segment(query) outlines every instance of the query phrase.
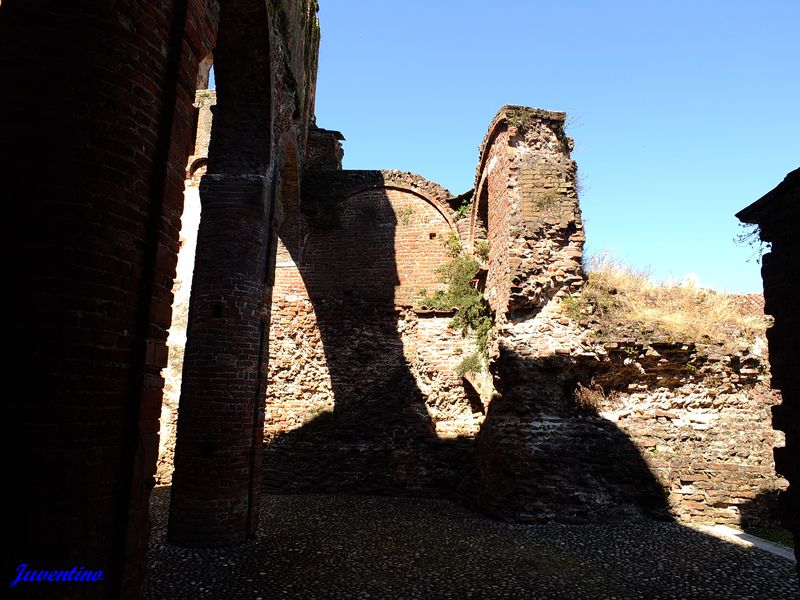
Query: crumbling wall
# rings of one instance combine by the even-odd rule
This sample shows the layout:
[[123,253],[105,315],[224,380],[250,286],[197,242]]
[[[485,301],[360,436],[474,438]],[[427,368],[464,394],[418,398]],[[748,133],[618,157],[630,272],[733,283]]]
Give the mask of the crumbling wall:
[[474,437],[482,421],[455,372],[463,340],[461,334],[449,328],[450,314],[414,309],[415,299],[424,288],[430,291],[443,287],[435,270],[448,259],[444,241],[453,232],[447,191],[415,175],[397,172],[353,172],[333,170],[305,173],[302,198],[305,212],[295,220],[288,215],[279,249],[272,309],[271,352],[265,427],[266,441],[264,486],[271,491],[324,491],[443,495],[456,487],[469,463],[469,446],[458,439]]
[[784,479],[775,476],[772,448],[783,443],[782,436],[770,428],[769,411],[781,399],[767,387],[768,371],[763,338],[734,352],[721,352],[719,348],[666,341],[636,341],[630,339],[605,344],[599,356],[601,362],[582,376],[587,386],[579,388],[577,393],[584,409],[615,424],[635,445],[650,471],[666,494],[670,513],[680,521],[709,524],[720,523],[737,526],[767,526],[776,524],[778,495],[788,486]]
[[[484,141],[477,177],[478,204],[472,214],[475,221],[488,218],[489,268],[486,280],[486,295],[495,314],[494,340],[490,347],[491,369],[498,395],[492,400],[479,440],[479,468],[478,503],[486,511],[512,519],[578,518],[600,513],[600,506],[622,505],[616,493],[625,477],[617,477],[613,486],[593,472],[596,459],[586,461],[588,455],[610,455],[609,446],[632,457],[636,452],[614,429],[601,422],[602,430],[576,416],[564,393],[571,356],[582,353],[580,333],[573,329],[561,309],[561,299],[578,291],[583,283],[581,260],[584,237],[575,187],[576,166],[569,156],[572,141],[563,134],[565,114],[507,105],[496,116]],[[485,187],[487,207],[481,206]],[[472,226],[473,238],[479,226]]]
[[[729,354],[718,348],[618,331],[599,342],[591,316],[577,317],[566,301],[580,294],[584,281],[581,262],[584,237],[575,185],[576,171],[563,130],[564,114],[506,106],[492,122],[483,146],[469,218],[453,226],[453,204],[461,201],[430,181],[399,171],[341,171],[341,133],[316,128],[310,132],[301,187],[298,169],[285,170],[281,185],[281,223],[271,309],[270,356],[265,417],[264,488],[271,492],[337,492],[449,496],[508,519],[587,521],[642,513],[690,522],[764,525],[772,520],[776,498],[787,484],[774,476],[770,448],[783,442],[769,427],[767,414],[778,399],[766,390],[763,339]],[[480,374],[457,375],[458,365],[475,345],[450,326],[453,312],[418,307],[420,292],[444,289],[436,270],[450,259],[445,241],[458,230],[468,251],[488,241],[488,256],[476,278],[496,317],[489,349],[492,392],[478,396]]]
[[492,514],[516,520],[588,520],[640,514],[704,523],[763,524],[774,520],[774,504],[787,482],[774,476],[770,452],[777,440],[765,419],[777,399],[764,388],[766,369],[762,341],[727,355],[720,348],[619,334],[597,341],[592,323],[573,314],[567,301],[580,295],[584,281],[581,262],[584,237],[577,200],[575,165],[568,156],[573,142],[563,134],[564,114],[506,106],[495,119],[483,144],[471,230],[473,240],[484,226],[491,244],[485,294],[496,313],[491,369],[497,394],[491,401],[478,441],[478,505]]

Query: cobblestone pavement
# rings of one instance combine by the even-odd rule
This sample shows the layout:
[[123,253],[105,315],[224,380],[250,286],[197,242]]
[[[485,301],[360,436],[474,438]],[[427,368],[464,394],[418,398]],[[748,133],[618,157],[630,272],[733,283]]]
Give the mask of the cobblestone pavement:
[[447,501],[369,497],[325,496],[264,496],[261,501],[261,529],[257,539],[236,547],[208,550],[182,549],[165,543],[168,488],[156,488],[153,499],[153,534],[146,599],[347,599],[627,599],[742,599],[765,600],[800,599],[793,562],[768,553],[731,544],[674,523],[641,520],[601,525],[515,525],[492,520]]

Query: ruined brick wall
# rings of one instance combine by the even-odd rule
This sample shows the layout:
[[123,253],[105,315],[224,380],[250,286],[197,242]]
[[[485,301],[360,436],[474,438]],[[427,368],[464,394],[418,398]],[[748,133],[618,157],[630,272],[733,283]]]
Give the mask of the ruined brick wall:
[[773,409],[773,424],[776,429],[785,434],[785,444],[774,451],[776,470],[789,480],[791,486],[782,503],[783,522],[794,534],[797,555],[797,543],[800,539],[800,444],[800,319],[797,310],[797,299],[800,295],[800,239],[797,234],[800,223],[800,168],[787,175],[781,184],[750,206],[736,214],[741,221],[758,225],[760,239],[771,245],[770,252],[762,256],[762,277],[764,286],[765,312],[773,316],[775,325],[767,331],[772,375],[771,386],[781,391],[782,403]]
[[[0,11],[0,57],[4,79],[2,126],[5,147],[15,150],[1,161],[10,212],[8,216],[19,257],[15,264],[20,303],[13,326],[22,364],[10,366],[21,378],[38,383],[26,396],[13,403],[15,483],[9,514],[13,514],[7,557],[15,565],[34,560],[40,565],[82,565],[104,571],[104,582],[78,588],[44,586],[36,589],[39,597],[136,598],[141,590],[149,530],[147,512],[157,453],[162,380],[181,209],[185,159],[192,150],[194,84],[199,63],[213,46],[216,15],[214,4],[192,0],[188,2],[136,3],[95,3],[90,10],[74,2],[4,2]],[[54,156],[43,178],[40,162],[31,159],[43,147]]]
[[167,341],[168,349],[168,363],[163,370],[164,384],[159,433],[159,446],[156,485],[165,485],[171,483],[177,428],[178,407],[180,395],[182,368],[186,339],[190,295],[201,209],[199,187],[200,179],[206,171],[208,148],[213,122],[212,108],[216,102],[216,90],[203,89],[196,92],[195,106],[197,110],[197,127],[194,151],[187,161],[183,211],[179,239],[179,252],[173,289],[172,317]]
[[[579,293],[583,286],[582,257],[583,233],[575,188],[575,164],[568,158],[572,142],[563,135],[563,114],[506,106],[496,117],[485,140],[477,180],[477,202],[472,211],[472,238],[485,226],[491,246],[485,293],[496,313],[491,369],[498,394],[491,402],[479,439],[478,504],[485,510],[504,517],[523,520],[587,520],[641,513],[703,523],[753,524],[774,521],[774,500],[787,483],[774,475],[770,452],[777,440],[766,419],[776,399],[764,389],[765,365],[755,346],[725,357],[716,349],[698,350],[694,344],[654,343],[622,339],[604,345],[590,342],[588,323],[574,322],[563,301]],[[592,407],[582,404],[586,397],[594,398]],[[492,219],[502,224],[495,232]]]
[[583,282],[581,265],[584,236],[575,186],[576,166],[569,156],[573,141],[564,134],[565,113],[511,106],[501,108],[490,127],[482,146],[476,181],[476,200],[472,206],[470,240],[480,239],[481,228],[487,230],[490,247],[485,294],[500,323],[505,323],[511,313],[527,309],[542,309],[558,294],[564,295],[580,288]]
[[709,524],[720,523],[736,526],[775,526],[778,498],[788,483],[775,475],[772,448],[783,444],[783,436],[770,428],[770,409],[781,399],[766,386],[769,374],[763,337],[728,355],[712,347],[670,342],[645,342],[630,340],[604,344],[601,367],[594,365],[590,370],[593,390],[580,390],[593,405],[598,417],[611,421],[635,445],[650,471],[666,494],[670,513],[680,521]]
[[310,127],[306,145],[304,161],[304,169],[332,170],[341,170],[344,152],[340,142],[344,140],[344,136],[340,132],[323,129],[316,127]]
[[[592,428],[572,416],[563,400],[564,371],[561,357],[580,350],[580,335],[568,330],[569,322],[561,312],[561,299],[579,290],[583,283],[581,260],[584,237],[575,187],[576,164],[569,158],[571,142],[563,133],[565,114],[508,105],[497,114],[485,138],[476,179],[477,204],[473,209],[473,239],[481,224],[487,228],[490,247],[485,293],[495,314],[494,338],[490,348],[492,373],[499,396],[492,399],[479,441],[479,503],[485,510],[506,517],[522,519],[550,518],[556,515],[569,519],[589,514],[584,503],[591,503],[603,493],[602,486],[594,484],[588,471],[573,468],[581,463],[580,449],[612,443],[613,426],[592,439]],[[619,451],[634,454],[621,442]]]
[[[443,288],[435,269],[449,258],[442,242],[453,229],[448,192],[419,177],[394,171],[340,171],[340,133],[317,129],[309,139],[305,163],[332,168],[305,171],[302,190],[296,185],[281,186],[281,225],[271,309],[270,358],[265,416],[264,489],[273,492],[337,492],[450,496],[509,519],[588,521],[643,513],[690,522],[756,525],[772,523],[776,498],[787,482],[774,476],[770,448],[783,442],[770,428],[766,417],[776,398],[764,389],[763,340],[729,355],[696,344],[631,337],[599,343],[590,339],[591,323],[574,321],[563,300],[580,292],[583,233],[575,188],[575,164],[568,158],[571,141],[563,135],[564,114],[506,106],[495,119],[486,138],[470,218],[459,223],[462,239],[490,242],[483,283],[497,320],[490,348],[495,397],[482,397],[455,372],[461,358],[475,348],[450,327],[451,314],[414,307],[419,291]],[[736,301],[750,312],[761,309],[755,297],[739,297]]]
[[446,190],[409,173],[322,171],[306,174],[302,196],[309,215],[284,222],[302,231],[285,232],[278,254],[270,343],[271,352],[266,415],[265,488],[272,491],[312,491],[444,495],[455,489],[469,465],[471,444],[459,440],[474,438],[483,416],[471,403],[455,370],[464,339],[449,327],[450,315],[414,311],[413,302],[423,289],[431,291],[442,287],[435,269],[448,259],[443,242],[452,231]]

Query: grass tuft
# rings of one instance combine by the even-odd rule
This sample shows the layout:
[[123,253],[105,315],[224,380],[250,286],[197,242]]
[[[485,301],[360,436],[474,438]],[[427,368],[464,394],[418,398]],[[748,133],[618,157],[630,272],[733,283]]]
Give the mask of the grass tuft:
[[624,265],[606,255],[590,259],[588,267],[588,281],[579,297],[567,298],[561,302],[566,314],[577,320],[591,317],[597,320],[605,335],[637,334],[647,339],[659,336],[675,341],[722,345],[723,349],[735,351],[742,342],[750,343],[765,332],[768,318],[743,314],[726,294],[690,285],[680,285],[668,283],[654,283],[647,272]]

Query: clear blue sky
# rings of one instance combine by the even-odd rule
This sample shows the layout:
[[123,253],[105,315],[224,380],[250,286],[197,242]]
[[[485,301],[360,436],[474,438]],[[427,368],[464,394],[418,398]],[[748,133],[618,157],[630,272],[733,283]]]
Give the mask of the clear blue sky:
[[800,164],[800,0],[720,1],[663,1],[405,0],[399,3],[374,0],[320,0],[322,37],[316,110],[318,126],[343,131],[346,169],[397,168],[422,174],[457,194],[472,188],[478,145],[497,109],[509,103],[566,111],[570,117],[568,132],[577,141],[574,153],[584,188],[581,198],[590,254],[609,249],[620,259],[639,268],[649,267],[657,280],[697,274],[700,285],[736,292],[761,291],[759,263],[749,260],[754,250],[732,243],[740,229],[733,214],[771,189]]

